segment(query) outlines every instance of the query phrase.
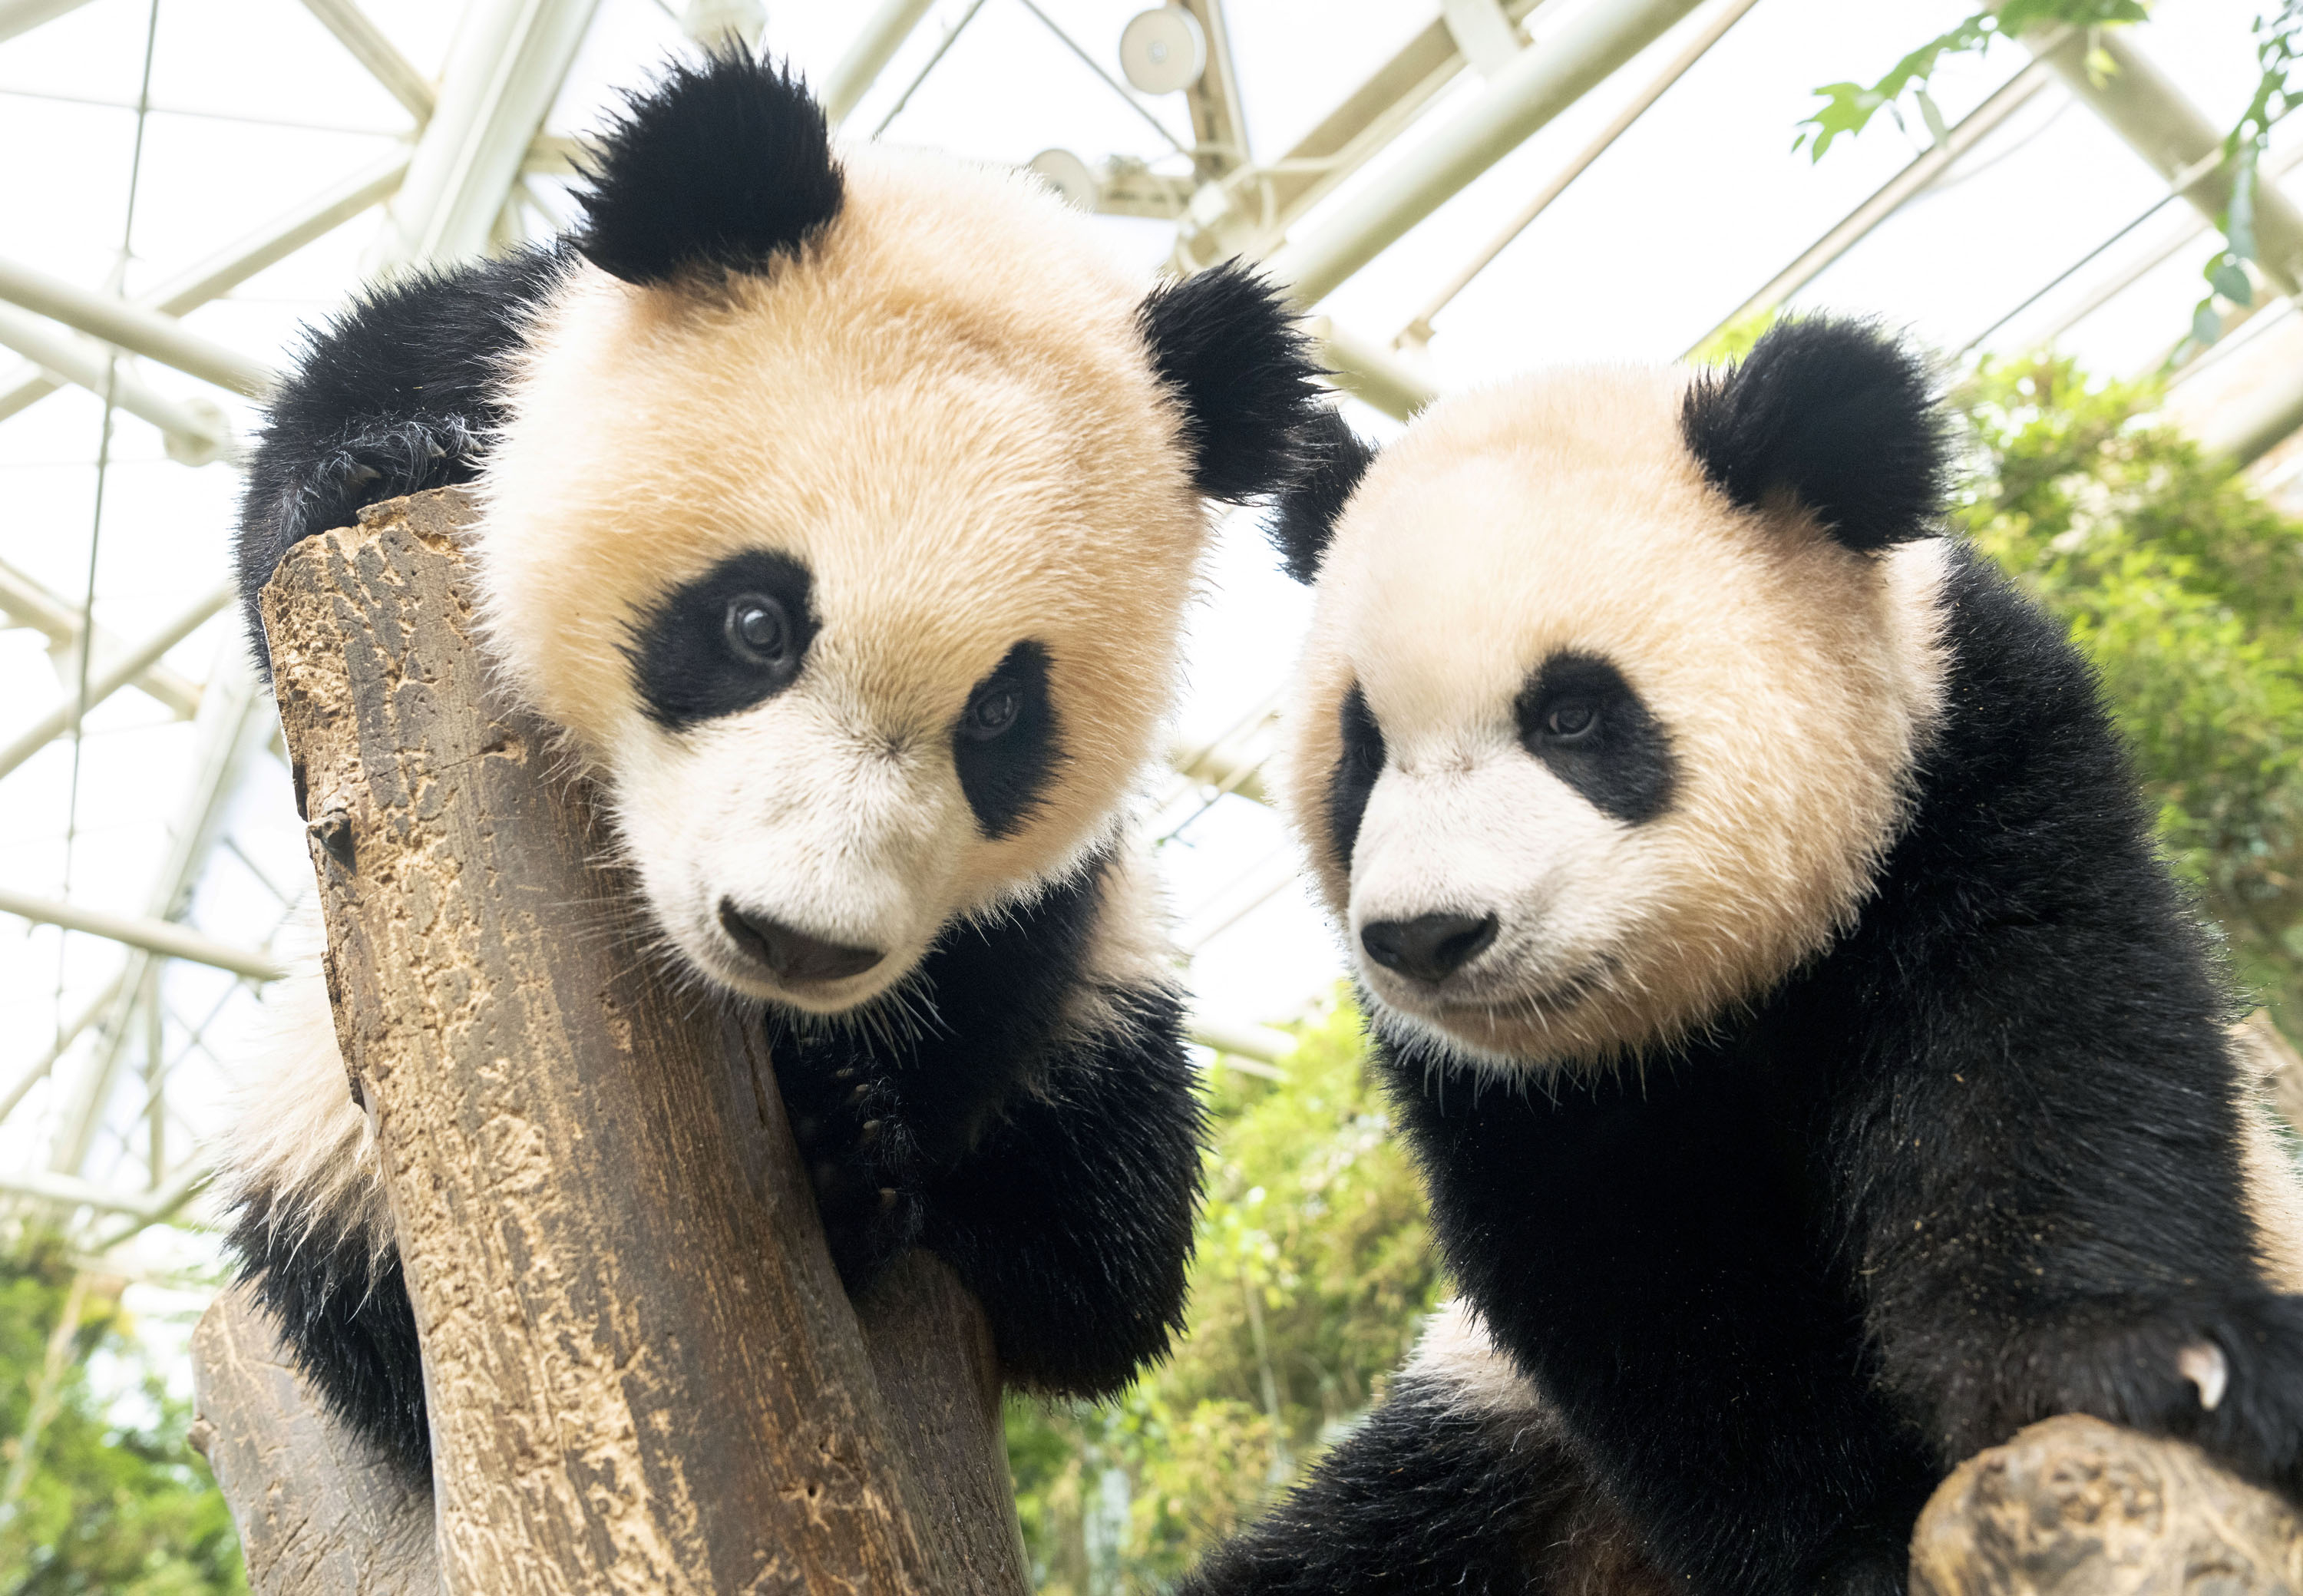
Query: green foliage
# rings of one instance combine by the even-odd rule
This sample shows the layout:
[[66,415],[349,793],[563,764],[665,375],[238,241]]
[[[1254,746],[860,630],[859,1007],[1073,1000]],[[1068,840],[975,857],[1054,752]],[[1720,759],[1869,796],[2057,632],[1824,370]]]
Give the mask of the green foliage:
[[1980,447],[1979,470],[1957,517],[1978,543],[2070,625],[2072,638],[2094,663],[2157,814],[2161,840],[2224,932],[2237,976],[2292,1035],[2303,1031],[2303,525],[2280,516],[2176,429],[2153,419],[2154,385],[2088,381],[2070,361],[2045,355],[1983,364],[1958,397]]
[[1939,141],[1946,132],[1941,114],[1927,90],[1929,80],[1946,56],[1986,53],[1999,38],[2011,38],[2033,26],[2063,24],[2089,27],[2143,21],[2148,13],[2144,0],[2008,0],[1995,11],[1981,10],[1903,56],[1885,76],[1869,85],[1842,81],[1818,87],[1814,92],[1825,101],[1804,122],[1793,148],[1809,148],[1812,160],[1819,161],[1838,136],[1860,133],[1879,110],[1885,109],[1902,124],[1898,102],[1909,94],[1935,139]]
[[[2210,290],[2196,305],[2181,354],[2217,341],[2225,325],[2217,300],[2245,308],[2253,303],[2254,286],[2245,264],[2259,260],[2253,223],[2257,172],[2272,128],[2297,102],[2295,78],[2303,58],[2303,0],[2282,0],[2277,11],[2259,13],[2252,26],[2259,80],[2248,106],[2224,140],[2225,157],[2233,163],[2232,198],[2219,222],[2225,245],[2201,268]],[[1937,142],[1947,131],[1926,86],[1945,56],[1987,53],[1994,42],[2036,25],[2100,26],[2146,21],[2149,0],[2007,0],[1995,11],[1980,11],[1903,56],[1888,73],[1871,85],[1839,81],[1814,90],[1825,102],[1804,122],[1793,148],[1806,147],[1818,162],[1838,136],[1860,132],[1881,108],[1902,122],[1896,104],[1908,93]]]
[[2224,140],[2225,156],[2235,162],[2231,198],[2221,223],[2226,246],[2202,268],[2211,290],[2196,306],[2190,340],[2197,344],[2211,343],[2221,334],[2223,321],[2214,302],[2218,296],[2242,308],[2253,303],[2253,286],[2244,263],[2259,260],[2253,219],[2260,160],[2267,149],[2271,127],[2296,104],[2295,76],[2303,60],[2303,0],[2285,0],[2277,12],[2259,14],[2253,24],[2259,80],[2248,104]]
[[1220,1070],[1210,1093],[1217,1134],[1209,1168],[1210,1199],[1198,1228],[1188,1334],[1171,1358],[1109,1409],[1058,1408],[1012,1399],[1007,1414],[1010,1465],[1039,1588],[1066,1596],[1158,1590],[1277,1490],[1374,1400],[1439,1290],[1421,1193],[1407,1158],[1391,1136],[1388,1105],[1367,1073],[1358,1014],[1346,1002],[1308,1026],[1280,1083]]
[[[14,1475],[36,1394],[45,1389],[50,1400],[19,1497],[0,1510],[0,1596],[75,1596],[82,1592],[129,1596],[178,1596],[247,1591],[236,1535],[222,1496],[187,1440],[190,1411],[148,1364],[114,1291],[86,1289],[80,1296],[79,1326],[50,1380],[49,1342],[72,1296],[73,1269],[53,1242],[35,1241],[0,1261],[0,1472]],[[94,1392],[88,1373],[91,1356],[138,1373],[145,1415],[125,1421]]]

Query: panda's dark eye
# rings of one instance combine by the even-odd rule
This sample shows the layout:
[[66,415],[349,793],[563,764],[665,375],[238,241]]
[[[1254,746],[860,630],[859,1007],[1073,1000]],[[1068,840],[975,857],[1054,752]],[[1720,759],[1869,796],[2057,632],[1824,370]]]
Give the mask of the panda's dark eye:
[[780,601],[769,595],[747,592],[729,601],[723,627],[730,649],[741,661],[762,667],[776,668],[787,663],[792,649],[793,632],[787,612]]
[[958,729],[962,736],[978,742],[989,741],[1009,730],[1017,722],[1021,713],[1022,693],[1018,684],[1006,678],[995,678],[976,690],[962,716]]
[[1586,700],[1570,699],[1551,706],[1544,717],[1544,729],[1548,735],[1564,741],[1572,741],[1587,736],[1598,727],[1599,716],[1597,705]]

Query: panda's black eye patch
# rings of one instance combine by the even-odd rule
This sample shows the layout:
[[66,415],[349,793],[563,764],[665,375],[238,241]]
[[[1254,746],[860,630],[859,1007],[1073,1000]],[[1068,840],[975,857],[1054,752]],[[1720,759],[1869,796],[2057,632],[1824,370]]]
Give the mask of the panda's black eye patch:
[[1514,704],[1521,744],[1562,781],[1603,813],[1633,824],[1651,820],[1669,807],[1677,770],[1667,733],[1612,663],[1587,654],[1563,653],[1551,656],[1531,675]]
[[1388,756],[1383,735],[1361,688],[1355,683],[1346,696],[1339,711],[1342,752],[1329,778],[1326,815],[1338,862],[1348,875],[1356,839],[1371,792],[1386,764]]
[[674,731],[750,708],[789,688],[797,678],[819,625],[810,608],[811,575],[804,565],[784,554],[754,551],[732,556],[664,596],[637,621],[625,652],[631,663],[635,687],[647,715]]
[[962,790],[984,836],[997,840],[1015,833],[1041,805],[1063,753],[1050,688],[1050,659],[1043,645],[1029,639],[1017,643],[994,670],[976,685],[952,730],[953,760]]

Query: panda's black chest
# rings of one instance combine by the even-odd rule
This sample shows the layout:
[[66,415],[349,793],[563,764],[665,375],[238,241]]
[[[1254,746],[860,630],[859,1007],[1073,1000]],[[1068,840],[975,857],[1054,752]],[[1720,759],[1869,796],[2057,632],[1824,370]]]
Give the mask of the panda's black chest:
[[1613,1433],[1714,1434],[1777,1442],[1822,1412],[1888,1423],[1864,1341],[1859,1283],[1833,1244],[1835,1229],[1817,1153],[1818,1079],[1798,1057],[1744,1037],[1648,1069],[1524,1092],[1471,1091],[1405,1068],[1398,1077],[1403,1114],[1430,1178],[1435,1223],[1453,1272],[1494,1331],[1584,1437],[1604,1452]]

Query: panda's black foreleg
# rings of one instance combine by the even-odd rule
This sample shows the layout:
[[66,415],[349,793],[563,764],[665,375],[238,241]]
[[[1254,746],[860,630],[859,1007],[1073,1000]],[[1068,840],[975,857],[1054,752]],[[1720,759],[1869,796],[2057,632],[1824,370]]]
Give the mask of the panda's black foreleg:
[[1586,1467],[1540,1414],[1486,1412],[1411,1370],[1374,1412],[1320,1459],[1308,1479],[1257,1521],[1211,1553],[1177,1589],[1176,1596],[1632,1596],[1664,1586],[1640,1557],[1619,1517],[1600,1500]]
[[1118,1389],[1181,1329],[1185,1276],[1200,1189],[1202,1120],[1177,997],[1163,989],[1105,994],[1110,1022],[1058,1047],[1033,1082],[1010,1083],[998,1098],[953,1096],[949,1078],[923,1079],[951,1057],[930,1053],[894,1069],[857,1050],[800,1049],[778,1072],[797,1145],[814,1185],[829,1248],[851,1297],[860,1296],[906,1246],[923,1246],[947,1260],[984,1308],[1008,1381],[1050,1393],[1095,1398]]
[[1183,1325],[1186,1273],[1202,1184],[1202,1114],[1185,1042],[1183,1008],[1173,992],[1152,989],[1113,995],[1118,1023],[1068,1044],[1053,1061],[1041,1087],[1017,1093],[962,1158],[934,1172],[923,1186],[920,1242],[949,1262],[986,1311],[1007,1381],[1050,1394],[1093,1398],[1117,1392],[1144,1365],[1162,1356]]
[[274,1319],[292,1357],[329,1413],[374,1446],[412,1482],[429,1482],[430,1456],[427,1413],[418,1329],[396,1248],[363,1229],[324,1217],[307,1225],[300,1218],[282,1223],[276,1195],[258,1193],[242,1199],[230,1241],[242,1260],[242,1278]]
[[1867,1318],[1886,1378],[1951,1463],[2001,1442],[2029,1423],[2068,1412],[2198,1442],[2235,1469],[2303,1500],[2303,1298],[2279,1295],[2263,1273],[2244,1159],[2248,1107],[2222,1033],[2213,988],[2185,966],[2188,950],[2146,934],[2043,971],[2017,931],[1967,934],[1956,978],[1937,974],[1924,1025],[1888,1038],[1903,1047],[1904,1068],[1854,1081],[1837,1102],[1833,1161],[1868,1294]]

